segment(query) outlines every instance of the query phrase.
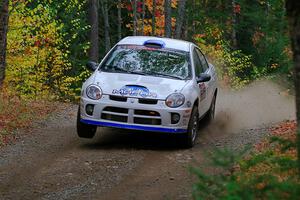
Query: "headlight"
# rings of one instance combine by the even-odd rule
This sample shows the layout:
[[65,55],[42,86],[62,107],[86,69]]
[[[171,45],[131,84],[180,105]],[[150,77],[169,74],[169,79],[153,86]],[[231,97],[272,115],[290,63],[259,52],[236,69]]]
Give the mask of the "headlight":
[[184,104],[185,98],[183,94],[179,93],[174,93],[170,95],[169,95],[166,100],[166,104],[168,107],[175,108],[180,106]]
[[102,96],[102,92],[101,88],[95,85],[91,85],[87,87],[86,92],[87,96],[91,99],[95,100],[99,100]]

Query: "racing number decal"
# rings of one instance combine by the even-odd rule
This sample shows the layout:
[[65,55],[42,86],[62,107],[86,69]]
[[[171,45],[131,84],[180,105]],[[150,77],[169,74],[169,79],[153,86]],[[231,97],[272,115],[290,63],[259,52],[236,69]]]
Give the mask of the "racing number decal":
[[200,101],[204,100],[206,97],[206,88],[205,83],[201,83],[199,84],[200,94]]

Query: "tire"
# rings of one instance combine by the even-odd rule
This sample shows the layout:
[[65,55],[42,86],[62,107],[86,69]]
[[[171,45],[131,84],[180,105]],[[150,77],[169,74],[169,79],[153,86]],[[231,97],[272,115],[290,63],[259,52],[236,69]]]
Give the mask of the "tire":
[[189,122],[188,127],[187,133],[185,133],[184,138],[185,138],[184,142],[184,146],[187,148],[191,148],[195,145],[196,139],[198,135],[199,119],[198,107],[196,106],[194,106]]
[[93,138],[96,132],[97,128],[97,126],[86,124],[81,122],[80,119],[81,119],[80,116],[80,107],[78,108],[77,119],[77,133],[79,137],[84,138]]
[[216,99],[217,95],[215,94],[212,100],[209,110],[206,114],[205,118],[205,122],[207,122],[207,124],[211,122],[215,117],[215,111]]

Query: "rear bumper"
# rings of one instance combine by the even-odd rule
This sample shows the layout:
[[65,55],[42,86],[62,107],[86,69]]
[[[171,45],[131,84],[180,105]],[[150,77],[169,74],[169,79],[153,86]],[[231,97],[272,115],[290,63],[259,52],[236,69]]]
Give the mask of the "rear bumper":
[[99,126],[108,127],[118,128],[136,130],[147,131],[156,132],[175,133],[186,133],[187,131],[187,129],[175,128],[155,127],[139,125],[124,124],[120,123],[110,122],[105,122],[90,120],[85,119],[81,119],[81,122],[87,124]]

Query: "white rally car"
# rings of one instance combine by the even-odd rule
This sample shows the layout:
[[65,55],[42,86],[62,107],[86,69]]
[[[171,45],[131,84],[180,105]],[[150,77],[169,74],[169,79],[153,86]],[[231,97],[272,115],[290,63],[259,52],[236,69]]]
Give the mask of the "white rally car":
[[198,131],[199,120],[205,117],[210,120],[214,118],[216,97],[217,97],[217,78],[214,66],[208,62],[199,48],[194,43],[174,39],[153,37],[137,36],[132,36],[123,39],[113,47],[100,64],[89,62],[86,66],[94,72],[83,84],[77,122],[77,132],[79,137],[90,138],[94,136],[98,126],[147,131],[179,134],[183,135],[186,147],[192,147],[195,143]]

